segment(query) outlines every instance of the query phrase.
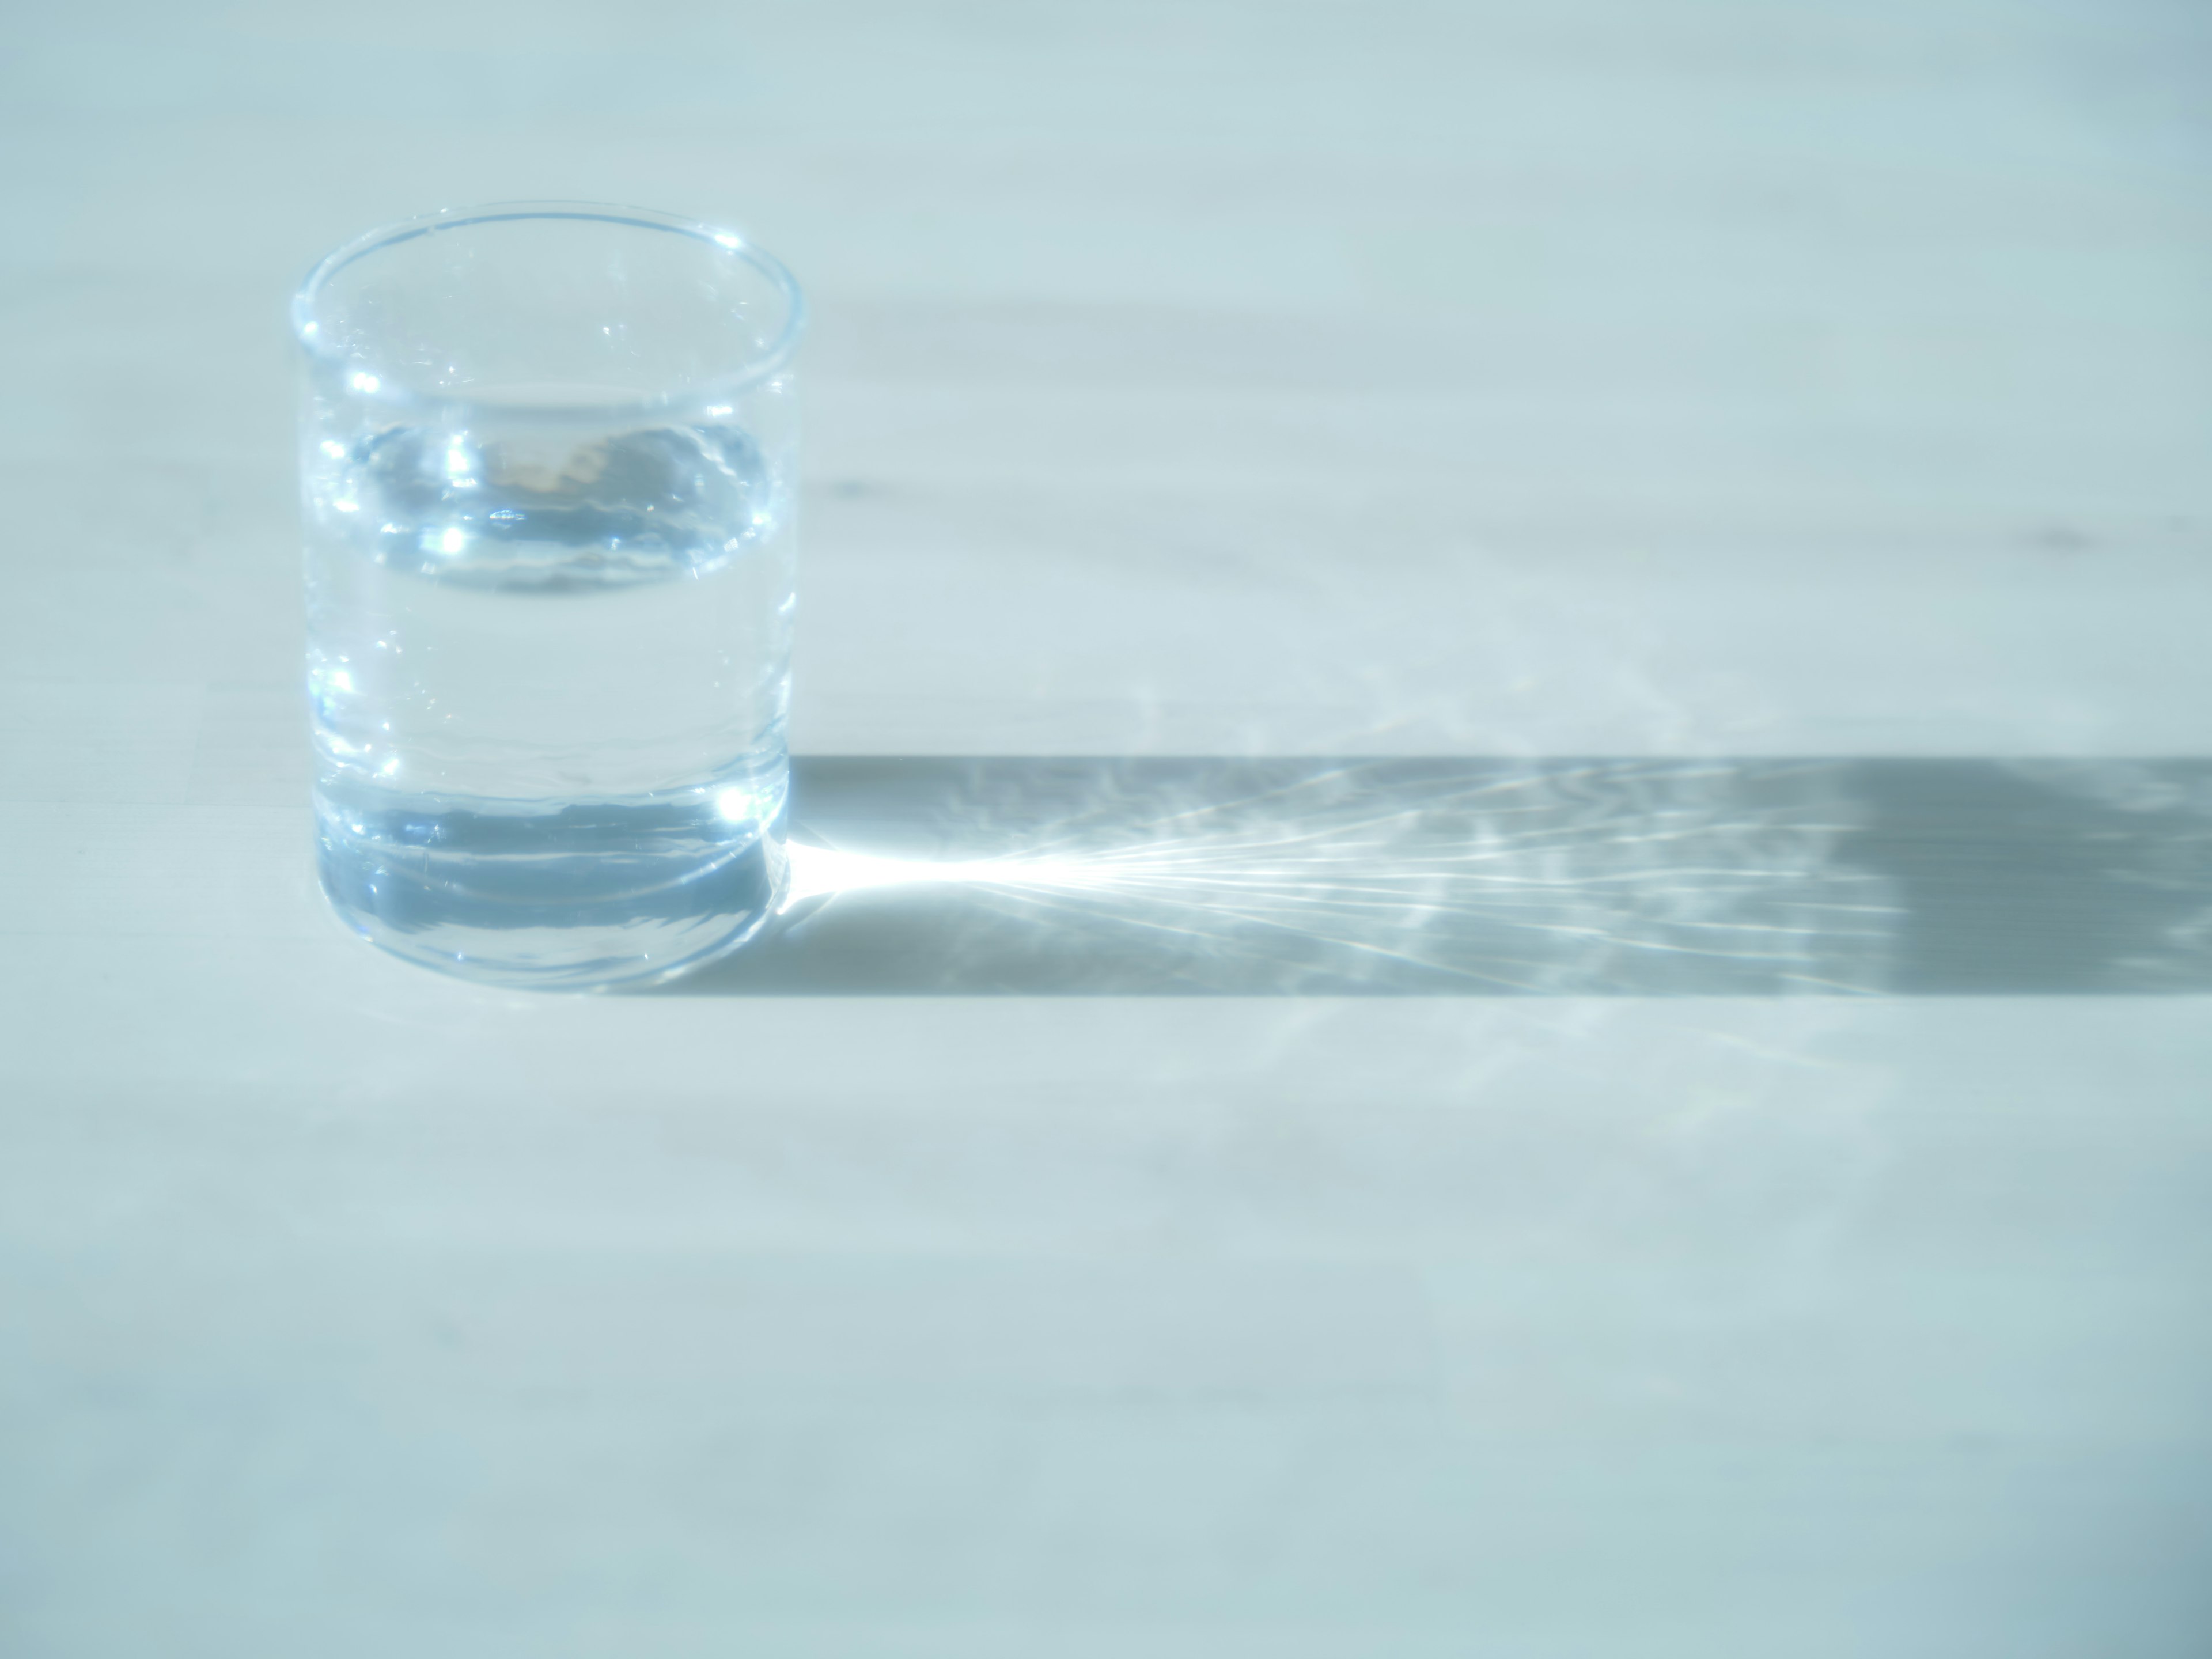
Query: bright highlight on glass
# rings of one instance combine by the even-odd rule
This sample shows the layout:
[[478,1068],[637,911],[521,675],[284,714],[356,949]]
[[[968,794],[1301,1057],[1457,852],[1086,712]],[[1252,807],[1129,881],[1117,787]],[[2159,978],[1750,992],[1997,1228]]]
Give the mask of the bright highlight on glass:
[[469,978],[515,985],[580,988],[665,977],[736,947],[774,912],[788,882],[783,839],[798,431],[791,362],[804,324],[801,297],[782,265],[729,232],[641,210],[527,202],[435,214],[364,235],[319,264],[293,303],[304,361],[301,461],[307,544],[307,678],[314,731],[321,883],[340,916],[386,951]]

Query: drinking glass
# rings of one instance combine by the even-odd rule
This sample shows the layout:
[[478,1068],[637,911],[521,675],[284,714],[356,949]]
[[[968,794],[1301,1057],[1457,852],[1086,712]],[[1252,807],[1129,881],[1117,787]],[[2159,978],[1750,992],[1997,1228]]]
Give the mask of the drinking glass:
[[659,213],[586,203],[517,203],[435,213],[366,234],[320,262],[293,301],[302,361],[301,421],[307,642],[320,883],[340,918],[386,951],[463,977],[507,985],[588,988],[670,976],[740,945],[774,912],[787,884],[784,830],[798,437],[793,358],[804,326],[804,301],[784,266],[732,232]]

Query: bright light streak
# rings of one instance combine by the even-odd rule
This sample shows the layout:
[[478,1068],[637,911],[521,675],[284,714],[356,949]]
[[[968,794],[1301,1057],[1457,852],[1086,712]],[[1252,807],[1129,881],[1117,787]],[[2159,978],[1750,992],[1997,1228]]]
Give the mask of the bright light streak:
[[1644,982],[1632,963],[1667,958],[1753,964],[1784,981],[1842,989],[1866,985],[1896,927],[1894,896],[1877,874],[1834,861],[1836,842],[1855,824],[1817,799],[1747,812],[1692,773],[1598,768],[1512,778],[1361,787],[1358,772],[1181,806],[1155,795],[1142,813],[1109,798],[1041,830],[1025,826],[994,848],[988,830],[940,858],[791,843],[787,912],[848,894],[963,889],[1003,917],[1030,912],[1042,928],[1121,927],[1170,940],[1183,959],[1305,963],[1335,981],[1408,971],[1518,988]]
[[793,842],[787,849],[792,868],[790,888],[783,910],[810,899],[891,887],[985,885],[1016,890],[1092,890],[1115,884],[1118,874],[1110,866],[1097,861],[1066,858],[1009,857],[948,860],[916,860],[849,852]]

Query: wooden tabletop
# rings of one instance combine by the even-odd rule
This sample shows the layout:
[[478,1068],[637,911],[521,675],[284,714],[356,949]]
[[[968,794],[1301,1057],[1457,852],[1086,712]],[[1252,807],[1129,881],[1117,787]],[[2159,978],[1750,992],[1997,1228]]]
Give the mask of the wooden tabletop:
[[[2212,13],[2180,3],[610,6],[402,3],[18,7],[0,58],[0,481],[7,493],[0,672],[0,1653],[13,1658],[1231,1656],[2192,1656],[2212,1637]],[[812,297],[794,750],[818,890],[779,939],[669,994],[557,999],[473,989],[383,959],[330,920],[310,870],[286,299],[313,258],[362,228],[442,204],[548,195],[635,202],[741,225],[792,264]],[[1150,884],[1044,893],[1031,878],[864,891],[870,860],[1137,857]]]

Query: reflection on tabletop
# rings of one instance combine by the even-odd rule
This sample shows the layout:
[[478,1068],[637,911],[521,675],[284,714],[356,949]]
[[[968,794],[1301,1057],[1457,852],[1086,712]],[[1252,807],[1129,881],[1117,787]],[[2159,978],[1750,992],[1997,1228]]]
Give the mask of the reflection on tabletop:
[[1411,759],[836,758],[795,760],[792,889],[772,933],[735,957],[665,988],[670,994],[1629,994],[2154,993],[2212,990],[2212,763],[2197,761]]

